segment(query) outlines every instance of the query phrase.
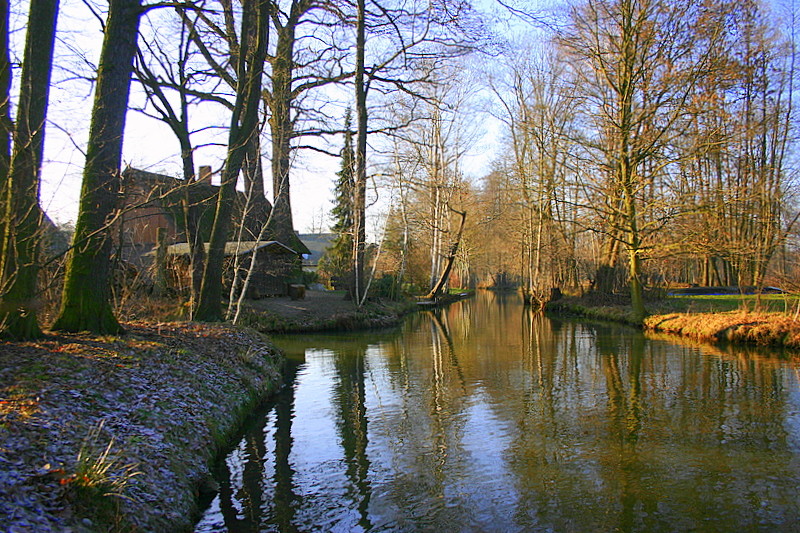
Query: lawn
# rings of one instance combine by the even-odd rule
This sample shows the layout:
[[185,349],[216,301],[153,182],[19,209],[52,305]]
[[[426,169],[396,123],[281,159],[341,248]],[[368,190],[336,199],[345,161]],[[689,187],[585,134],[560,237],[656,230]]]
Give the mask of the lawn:
[[739,310],[770,312],[785,312],[795,314],[800,304],[800,294],[766,294],[763,295],[673,295],[647,306],[651,313],[692,313],[725,312]]

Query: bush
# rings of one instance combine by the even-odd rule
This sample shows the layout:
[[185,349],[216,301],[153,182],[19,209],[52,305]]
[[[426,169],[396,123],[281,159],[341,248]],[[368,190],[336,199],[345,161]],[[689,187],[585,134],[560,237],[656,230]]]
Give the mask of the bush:
[[308,287],[312,284],[318,283],[319,278],[316,272],[312,271],[307,271],[300,269],[296,269],[298,270],[293,271],[288,281],[289,284],[300,284],[304,285]]
[[400,298],[400,292],[396,277],[390,274],[386,274],[381,277],[374,280],[373,281],[370,287],[370,292],[372,296],[379,298],[384,298],[396,300]]

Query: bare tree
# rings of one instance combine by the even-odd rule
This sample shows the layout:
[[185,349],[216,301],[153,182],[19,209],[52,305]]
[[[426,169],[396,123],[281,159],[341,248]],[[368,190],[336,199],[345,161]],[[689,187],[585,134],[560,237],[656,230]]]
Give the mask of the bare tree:
[[[482,28],[472,17],[473,12],[469,3],[431,3],[397,6],[374,0],[357,0],[355,21],[356,39],[355,76],[355,100],[356,132],[353,224],[354,230],[353,253],[354,286],[352,291],[359,306],[366,298],[364,275],[365,269],[367,158],[367,137],[370,130],[368,101],[370,90],[381,94],[397,92],[424,99],[422,88],[433,84],[432,74],[449,59],[465,54],[485,36]],[[375,41],[370,47],[370,34]],[[468,30],[472,30],[472,36],[468,37]]]
[[228,141],[228,152],[223,170],[207,260],[205,267],[201,291],[195,316],[198,320],[217,321],[223,318],[221,304],[224,251],[228,236],[237,180],[244,161],[249,139],[258,133],[258,118],[263,69],[267,51],[269,32],[269,4],[267,0],[244,4],[241,26],[241,46],[237,61],[237,89],[236,100],[232,113]]
[[594,129],[589,146],[602,157],[601,175],[607,179],[603,187],[607,200],[594,206],[603,212],[608,225],[607,236],[625,247],[628,257],[629,282],[634,319],[642,319],[646,313],[643,297],[642,261],[646,235],[663,221],[647,213],[654,206],[648,202],[650,188],[663,172],[670,160],[665,146],[679,133],[676,126],[688,109],[686,104],[696,84],[708,68],[709,50],[698,51],[694,28],[699,17],[706,15],[701,7],[685,1],[645,0],[589,0],[571,9],[571,24],[558,40],[575,59]]
[[[797,219],[786,197],[791,189],[792,171],[786,160],[792,140],[794,66],[793,17],[791,11],[784,20],[786,26],[780,25],[762,2],[752,2],[713,4],[716,13],[724,14],[724,23],[716,26],[722,46],[717,46],[713,60],[715,67],[698,83],[692,96],[693,113],[686,118],[685,134],[676,148],[683,154],[673,187],[687,208],[676,221],[676,230],[671,240],[675,255],[683,260],[682,280],[708,285],[760,286],[764,283],[769,264]],[[701,39],[707,39],[708,24],[697,31]]]
[[[169,127],[179,144],[183,179],[179,193],[182,209],[182,224],[189,247],[189,259],[191,275],[190,315],[199,298],[205,259],[205,249],[200,225],[202,214],[193,185],[199,182],[195,165],[195,134],[208,130],[208,126],[201,126],[198,130],[192,126],[191,110],[203,106],[219,105],[230,109],[234,105],[217,89],[223,82],[211,72],[201,57],[192,34],[202,13],[202,6],[198,4],[189,9],[180,5],[171,10],[159,10],[154,20],[150,20],[151,37],[143,40],[143,45],[137,55],[135,70],[136,79],[145,91],[146,101],[138,110],[145,115],[160,121]],[[169,40],[159,40],[159,35],[171,22],[175,32],[169,32]]]
[[4,291],[3,298],[4,309],[0,309],[0,316],[4,317],[5,333],[16,338],[34,338],[42,335],[37,320],[35,303],[39,264],[39,245],[42,214],[39,204],[39,190],[46,120],[59,1],[50,0],[32,0],[29,9],[29,17],[20,87],[19,107],[14,128],[13,152],[8,173],[8,199],[4,216],[6,222],[0,266]]
[[112,311],[110,303],[111,287],[111,267],[110,263],[111,241],[106,230],[115,213],[118,193],[121,189],[120,174],[122,144],[133,63],[136,53],[139,22],[142,12],[142,0],[110,0],[98,72],[82,185],[80,206],[73,239],[73,247],[68,262],[60,312],[53,328],[66,331],[91,331],[101,333],[118,333],[123,331]]
[[578,103],[577,88],[565,58],[552,48],[540,52],[526,48],[506,69],[505,78],[491,84],[502,108],[502,117],[508,130],[510,147],[508,152],[510,179],[518,196],[522,219],[517,229],[523,246],[520,254],[524,268],[524,291],[528,299],[541,304],[547,296],[547,287],[560,287],[567,283],[573,288],[578,284],[573,267],[575,256],[575,235],[576,231],[574,171],[579,154],[576,138],[578,125],[574,109]]

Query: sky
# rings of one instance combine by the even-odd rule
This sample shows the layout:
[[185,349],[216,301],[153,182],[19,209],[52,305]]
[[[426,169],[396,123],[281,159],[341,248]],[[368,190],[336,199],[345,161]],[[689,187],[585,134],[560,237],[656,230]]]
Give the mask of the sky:
[[[40,199],[47,214],[57,223],[72,223],[77,216],[84,159],[83,149],[88,133],[91,108],[93,67],[96,63],[103,37],[99,20],[90,13],[82,2],[63,2],[58,23],[58,39],[55,55],[54,84],[51,90]],[[332,207],[333,187],[340,160],[312,151],[296,153],[291,176],[292,203],[295,229],[301,232],[323,229],[331,223],[329,212]],[[166,126],[135,111],[128,111],[123,152],[123,168],[128,165],[141,169],[176,176],[181,175],[178,142]],[[497,126],[490,123],[484,135],[475,142],[465,158],[463,167],[469,178],[477,179],[487,173],[496,150]],[[225,153],[224,145],[198,149],[195,159],[197,165],[210,165],[217,170],[221,166]],[[25,17],[19,14],[11,20],[17,50],[21,50],[24,36]],[[208,124],[225,125],[229,119],[227,113],[210,110],[203,118]],[[387,212],[385,198],[372,211]],[[221,129],[216,139],[222,145],[226,136]],[[138,89],[133,85],[132,101],[136,101]],[[267,174],[266,186],[270,198],[270,180]],[[338,153],[339,146],[334,145],[328,149]],[[269,161],[265,159],[265,168],[269,169]],[[487,114],[481,121],[490,120]]]

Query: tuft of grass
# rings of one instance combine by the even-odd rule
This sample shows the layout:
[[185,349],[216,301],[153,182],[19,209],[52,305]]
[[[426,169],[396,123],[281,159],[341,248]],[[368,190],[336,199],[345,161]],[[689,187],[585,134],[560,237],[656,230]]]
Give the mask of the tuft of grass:
[[124,464],[119,453],[114,451],[114,438],[110,439],[107,445],[101,446],[100,441],[104,420],[92,428],[84,439],[77,456],[74,473],[61,478],[59,483],[66,488],[67,498],[71,500],[79,512],[96,522],[119,525],[122,519],[119,507],[120,499],[128,499],[124,492],[130,480],[139,473],[135,464]]

